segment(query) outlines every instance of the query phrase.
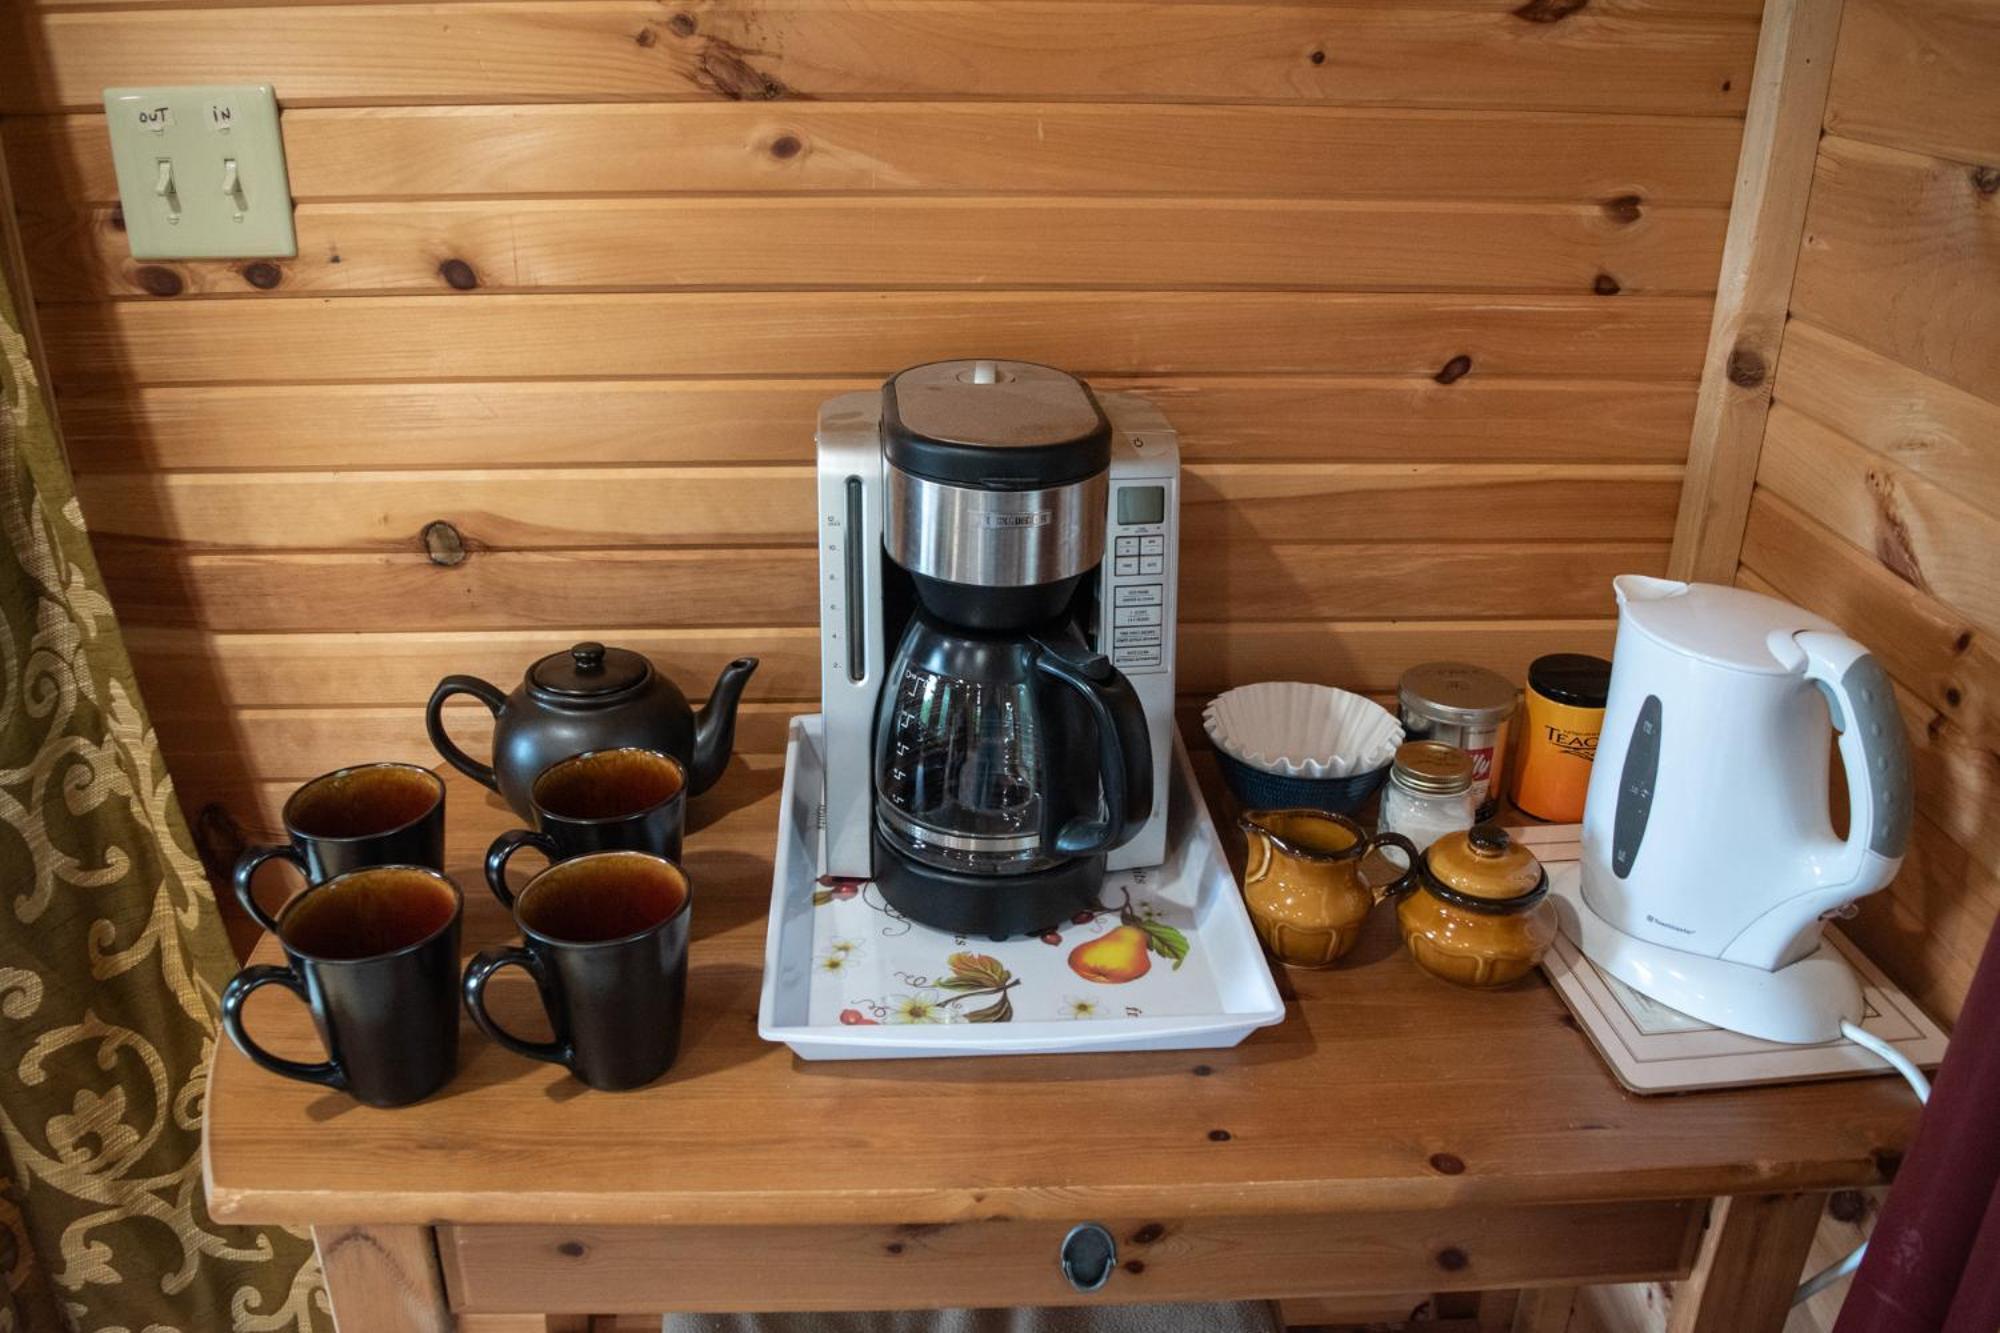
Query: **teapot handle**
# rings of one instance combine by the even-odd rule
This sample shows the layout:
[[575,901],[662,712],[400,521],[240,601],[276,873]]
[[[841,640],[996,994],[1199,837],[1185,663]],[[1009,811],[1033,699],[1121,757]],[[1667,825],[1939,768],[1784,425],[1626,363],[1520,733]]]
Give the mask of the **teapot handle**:
[[440,681],[429,700],[426,711],[426,725],[429,738],[441,756],[455,768],[491,790],[498,791],[497,777],[494,768],[471,757],[446,735],[442,714],[444,705],[453,695],[466,694],[478,699],[497,717],[506,703],[506,696],[493,685],[481,679],[465,675],[450,675]]
[[1098,732],[1098,764],[1106,817],[1102,822],[1080,817],[1069,821],[1055,836],[1055,850],[1067,856],[1091,855],[1115,849],[1135,836],[1151,814],[1154,802],[1152,749],[1145,713],[1129,681],[1101,655],[1091,653],[1079,658],[1067,656],[1059,645],[1038,639],[1037,669],[1076,690],[1087,703]]

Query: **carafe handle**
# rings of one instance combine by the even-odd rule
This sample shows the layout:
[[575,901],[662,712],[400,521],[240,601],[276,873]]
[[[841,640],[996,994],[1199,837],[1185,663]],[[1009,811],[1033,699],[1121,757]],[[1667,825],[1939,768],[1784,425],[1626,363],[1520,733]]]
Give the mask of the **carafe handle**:
[[1108,852],[1130,840],[1151,815],[1154,800],[1152,747],[1144,710],[1129,681],[1101,654],[1089,653],[1077,659],[1066,655],[1059,646],[1038,639],[1037,669],[1076,690],[1085,699],[1097,728],[1099,770],[1106,816],[1102,821],[1080,817],[1070,820],[1055,834],[1055,850],[1063,855],[1078,856]]

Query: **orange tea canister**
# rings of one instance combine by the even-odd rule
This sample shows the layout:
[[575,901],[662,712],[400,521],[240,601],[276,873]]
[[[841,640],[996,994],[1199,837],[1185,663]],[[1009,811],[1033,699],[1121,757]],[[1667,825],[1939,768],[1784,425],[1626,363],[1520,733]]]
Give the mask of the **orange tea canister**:
[[1513,797],[1515,806],[1538,819],[1562,823],[1580,822],[1604,714],[1611,664],[1601,658],[1580,654],[1552,654],[1537,659],[1530,665],[1525,701],[1525,724],[1521,729]]

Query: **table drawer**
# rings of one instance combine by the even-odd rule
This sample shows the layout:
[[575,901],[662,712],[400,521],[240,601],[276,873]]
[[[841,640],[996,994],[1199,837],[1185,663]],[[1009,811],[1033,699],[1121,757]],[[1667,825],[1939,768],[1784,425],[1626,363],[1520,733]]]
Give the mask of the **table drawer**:
[[[1079,1218],[1072,1221],[980,1221],[939,1225],[575,1227],[507,1225],[439,1226],[439,1246],[452,1308],[467,1313],[845,1310],[1280,1297],[1411,1290],[1452,1290],[1656,1279],[1683,1276],[1691,1264],[1707,1201],[1659,1201],[1522,1208],[1467,1207],[1449,1211],[1198,1218]],[[1073,1224],[1099,1221],[1116,1239],[1116,1264],[1101,1291],[1074,1290],[1059,1270],[1059,1252]]]

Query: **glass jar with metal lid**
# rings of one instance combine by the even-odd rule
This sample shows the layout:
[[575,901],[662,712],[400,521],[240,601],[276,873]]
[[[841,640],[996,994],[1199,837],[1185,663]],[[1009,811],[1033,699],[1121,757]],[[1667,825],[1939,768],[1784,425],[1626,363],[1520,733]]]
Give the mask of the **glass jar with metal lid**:
[[1379,830],[1404,835],[1421,851],[1446,834],[1471,828],[1475,821],[1475,800],[1472,792],[1473,760],[1462,750],[1439,740],[1405,741],[1396,751],[1390,774],[1381,799]]
[[1402,675],[1398,690],[1400,719],[1409,738],[1433,739],[1459,747],[1474,761],[1472,787],[1479,818],[1489,818],[1496,810],[1505,767],[1511,724],[1517,708],[1518,692],[1511,682],[1491,670],[1464,663],[1434,662],[1412,667]]

